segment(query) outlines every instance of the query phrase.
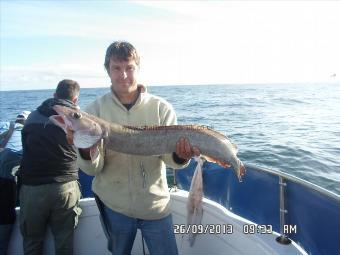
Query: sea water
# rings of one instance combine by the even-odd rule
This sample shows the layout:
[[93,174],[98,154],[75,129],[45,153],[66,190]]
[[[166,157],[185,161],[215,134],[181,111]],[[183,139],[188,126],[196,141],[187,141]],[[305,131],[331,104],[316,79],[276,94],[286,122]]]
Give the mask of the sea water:
[[[340,195],[340,84],[322,84],[252,84],[230,85],[178,86],[149,86],[147,91],[164,98],[172,104],[177,114],[179,124],[197,124],[209,126],[227,135],[237,145],[239,158],[245,163],[282,171],[293,175],[316,184]],[[53,95],[54,90],[34,90],[30,91],[0,91],[0,121],[13,120],[18,113],[23,110],[34,110],[44,100]],[[79,104],[82,109],[99,96],[109,92],[109,87],[104,88],[81,89]]]

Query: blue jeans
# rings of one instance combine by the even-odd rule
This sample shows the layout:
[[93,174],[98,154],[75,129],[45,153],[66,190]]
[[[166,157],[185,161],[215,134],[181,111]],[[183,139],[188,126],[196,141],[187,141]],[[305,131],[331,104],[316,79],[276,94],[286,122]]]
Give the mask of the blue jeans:
[[105,230],[106,230],[109,244],[109,249],[112,253],[112,255],[127,255],[131,253],[136,234],[138,227],[141,231],[144,239],[151,255],[178,255],[178,252],[175,237],[173,231],[172,216],[170,215],[162,219],[156,220],[145,220],[133,218],[123,215],[112,210],[101,203],[103,206],[102,214],[103,212],[102,218]]

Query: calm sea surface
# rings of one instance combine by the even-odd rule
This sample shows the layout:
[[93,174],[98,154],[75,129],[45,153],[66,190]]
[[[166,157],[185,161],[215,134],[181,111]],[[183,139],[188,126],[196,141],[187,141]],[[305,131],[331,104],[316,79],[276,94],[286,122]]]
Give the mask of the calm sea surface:
[[[253,85],[224,85],[148,87],[149,92],[167,99],[174,107],[177,113],[179,124],[198,124],[207,125],[229,136],[238,147],[240,159],[246,163],[278,170],[285,172],[309,181],[336,193],[340,195],[340,84],[297,84]],[[12,120],[21,110],[33,110],[45,99],[52,96],[53,90],[42,90],[38,91],[0,91],[0,121]],[[79,103],[82,108],[99,96],[107,92],[109,88],[95,88],[93,89],[82,89]]]

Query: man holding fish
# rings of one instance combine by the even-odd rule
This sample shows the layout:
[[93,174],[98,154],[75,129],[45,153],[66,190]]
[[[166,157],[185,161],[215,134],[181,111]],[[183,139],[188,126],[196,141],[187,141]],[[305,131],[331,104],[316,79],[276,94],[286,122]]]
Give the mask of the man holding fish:
[[[170,197],[166,177],[166,170],[165,165],[175,168],[181,168],[186,166],[192,156],[200,154],[199,149],[191,147],[187,139],[181,137],[176,146],[176,152],[159,156],[130,155],[106,149],[102,141],[88,149],[79,149],[78,162],[79,167],[88,174],[95,176],[92,186],[100,211],[104,229],[108,239],[108,247],[112,254],[130,254],[138,228],[140,229],[151,254],[163,255],[167,254],[171,255],[178,254],[170,211]],[[171,105],[163,99],[148,93],[143,85],[137,83],[140,64],[140,58],[134,46],[127,42],[117,41],[109,46],[106,53],[104,66],[111,80],[111,91],[93,102],[86,108],[87,112],[109,122],[131,126],[165,126],[177,124],[176,115]]]
[[[112,83],[110,92],[96,100],[87,107],[87,113],[82,111],[61,106],[53,106],[58,115],[50,116],[50,120],[55,124],[61,127],[78,149],[78,166],[87,173],[95,176],[92,187],[100,212],[104,230],[108,239],[108,247],[112,254],[130,254],[136,234],[137,229],[140,228],[151,254],[178,254],[172,226],[172,221],[170,211],[170,197],[167,184],[165,164],[175,168],[185,167],[193,155],[199,156],[200,152],[214,161],[224,166],[232,165],[239,181],[246,171],[243,164],[237,157],[237,149],[226,136],[207,127],[194,125],[176,125],[177,119],[174,111],[171,105],[163,99],[147,93],[145,87],[137,83],[139,68],[139,57],[134,47],[129,42],[113,42],[107,50],[104,64]],[[201,205],[202,191],[202,174],[195,174],[198,178],[193,178],[192,186],[188,200],[188,224],[195,224],[200,221],[202,214],[197,212]],[[193,245],[194,239],[193,235],[189,244]]]

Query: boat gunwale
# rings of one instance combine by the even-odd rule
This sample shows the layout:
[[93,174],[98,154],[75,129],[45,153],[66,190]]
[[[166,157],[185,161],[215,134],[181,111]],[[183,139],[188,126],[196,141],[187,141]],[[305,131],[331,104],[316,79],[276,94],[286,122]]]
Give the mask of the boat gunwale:
[[[283,172],[279,170],[267,168],[265,167],[248,164],[244,164],[247,170],[249,169],[261,172],[263,172],[280,177],[282,177],[287,180],[291,181],[297,184],[300,184],[305,187],[337,201],[338,202],[340,202],[340,195],[337,194],[322,187],[308,181],[304,180],[300,178],[287,173]],[[243,177],[246,178],[246,177],[247,176]]]

